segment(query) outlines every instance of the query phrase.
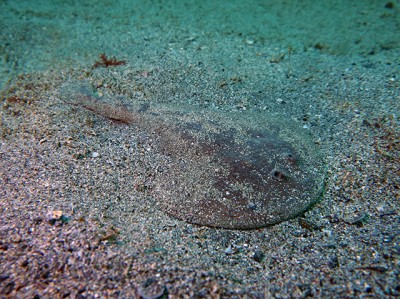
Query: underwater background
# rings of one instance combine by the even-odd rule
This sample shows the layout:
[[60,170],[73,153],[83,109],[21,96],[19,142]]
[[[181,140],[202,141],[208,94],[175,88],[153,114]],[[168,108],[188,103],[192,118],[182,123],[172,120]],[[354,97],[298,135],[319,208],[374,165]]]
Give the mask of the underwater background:
[[399,244],[400,154],[399,130],[400,88],[400,1],[293,0],[208,1],[105,1],[0,1],[0,298],[287,298],[343,298],[394,297],[400,295],[399,272],[400,250]]

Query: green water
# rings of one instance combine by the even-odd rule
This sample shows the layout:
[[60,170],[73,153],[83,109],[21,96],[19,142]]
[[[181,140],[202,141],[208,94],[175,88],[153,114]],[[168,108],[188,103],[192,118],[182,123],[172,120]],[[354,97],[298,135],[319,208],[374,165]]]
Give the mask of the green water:
[[160,59],[165,52],[194,51],[205,51],[217,59],[220,55],[236,57],[233,49],[225,43],[227,39],[235,39],[243,42],[237,45],[238,48],[255,45],[258,52],[269,49],[274,49],[302,52],[312,49],[334,55],[375,55],[382,51],[389,51],[399,47],[398,31],[400,26],[398,2],[378,1],[272,1],[142,1],[7,1],[0,1],[0,37],[1,85],[21,73],[60,68],[92,60],[103,52],[115,55],[129,56],[148,61]]

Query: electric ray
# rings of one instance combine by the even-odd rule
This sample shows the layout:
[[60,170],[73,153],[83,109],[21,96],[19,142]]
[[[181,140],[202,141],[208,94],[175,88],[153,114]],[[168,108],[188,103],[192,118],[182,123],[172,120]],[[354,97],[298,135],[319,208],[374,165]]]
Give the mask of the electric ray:
[[291,218],[303,212],[319,199],[323,189],[324,173],[323,162],[318,150],[308,136],[285,121],[274,118],[265,113],[257,112],[230,112],[220,113],[208,110],[169,105],[147,105],[135,109],[116,104],[115,99],[96,97],[89,87],[83,83],[69,82],[62,87],[61,93],[63,101],[69,104],[82,107],[107,118],[137,125],[147,132],[157,136],[157,146],[159,151],[167,156],[170,161],[158,175],[156,179],[156,196],[159,207],[169,214],[177,218],[194,224],[235,229],[252,229],[271,225]]

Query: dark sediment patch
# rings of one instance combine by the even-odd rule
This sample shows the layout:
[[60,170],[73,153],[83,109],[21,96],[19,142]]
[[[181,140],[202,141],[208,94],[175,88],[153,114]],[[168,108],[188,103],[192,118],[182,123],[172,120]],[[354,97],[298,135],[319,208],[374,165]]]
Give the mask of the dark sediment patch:
[[185,106],[159,105],[134,108],[120,105],[111,99],[96,97],[89,87],[77,82],[69,82],[63,86],[61,91],[63,102],[81,107],[108,118],[129,124],[133,123],[156,137],[159,151],[168,157],[169,162],[162,166],[155,180],[156,186],[154,195],[158,200],[159,207],[174,217],[194,224],[235,229],[252,229],[274,224],[294,217],[304,211],[317,201],[322,191],[324,177],[322,160],[316,148],[309,138],[283,121],[258,113],[245,112],[224,114],[206,110],[188,110]]

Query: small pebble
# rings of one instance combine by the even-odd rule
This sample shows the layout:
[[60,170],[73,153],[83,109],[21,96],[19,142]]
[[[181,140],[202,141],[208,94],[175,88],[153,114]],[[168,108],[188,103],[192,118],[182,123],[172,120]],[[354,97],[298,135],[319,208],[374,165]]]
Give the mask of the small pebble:
[[229,245],[230,246],[225,249],[225,254],[234,254],[235,252],[232,248],[232,247],[233,246]]
[[163,285],[158,284],[155,278],[150,278],[145,281],[142,284],[138,289],[138,292],[140,296],[140,298],[147,299],[159,299],[165,297],[167,294],[167,288]]
[[253,259],[257,262],[261,263],[265,258],[265,254],[264,253],[260,251],[256,251],[253,256]]
[[49,224],[53,225],[58,221],[62,223],[62,224],[67,223],[70,221],[70,218],[65,216],[61,210],[55,210],[53,211],[49,211],[51,212],[47,213],[46,217]]
[[254,40],[248,39],[246,39],[246,44],[251,45],[255,44],[254,43]]
[[328,263],[329,268],[333,269],[334,268],[338,267],[339,265],[339,261],[337,256],[332,256],[334,257],[331,257]]
[[101,155],[97,152],[93,152],[92,154],[92,158],[96,158],[100,156]]

